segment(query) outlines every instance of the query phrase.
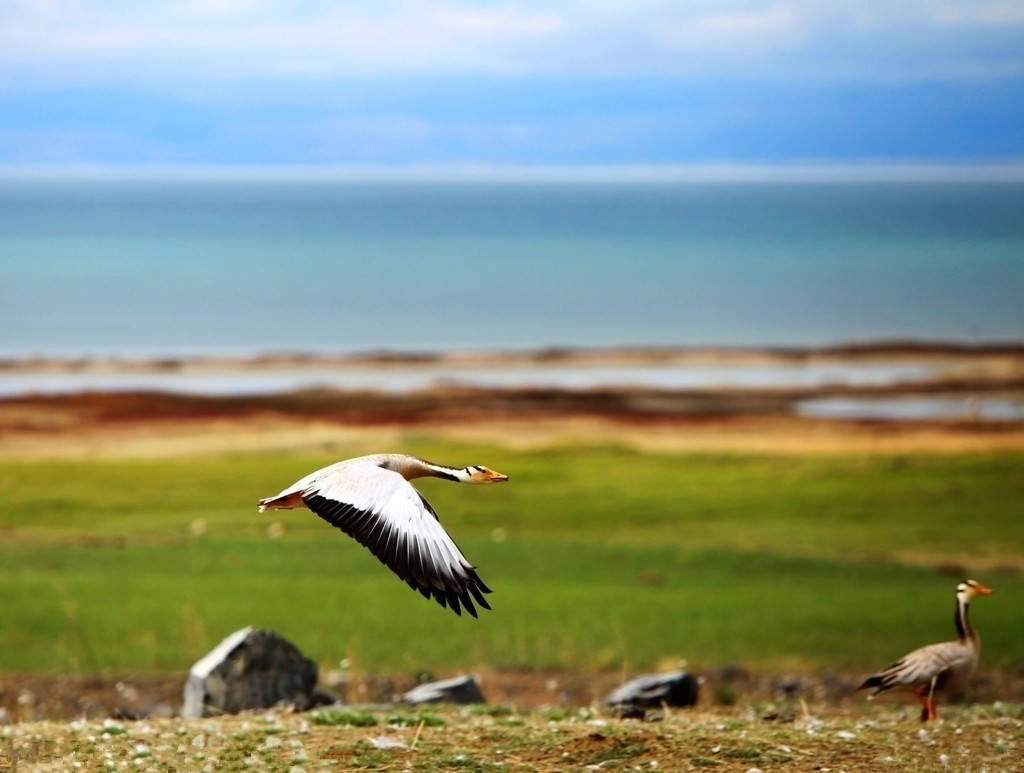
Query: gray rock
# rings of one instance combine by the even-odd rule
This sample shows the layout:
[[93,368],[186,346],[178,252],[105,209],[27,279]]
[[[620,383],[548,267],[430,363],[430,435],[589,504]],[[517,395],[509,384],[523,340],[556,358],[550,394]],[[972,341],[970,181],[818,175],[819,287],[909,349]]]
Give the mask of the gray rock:
[[606,697],[605,704],[621,712],[630,714],[650,708],[660,708],[664,705],[675,707],[684,707],[696,705],[699,694],[699,685],[697,677],[683,671],[642,675],[617,688]]
[[317,666],[313,661],[303,656],[296,647],[272,631],[245,628],[230,635],[190,669],[184,690],[183,718],[192,718],[266,708],[284,703],[293,705],[300,710],[311,708],[319,698],[317,690]]
[[402,697],[402,701],[409,704],[437,703],[442,702],[460,704],[486,703],[479,685],[472,676],[462,676],[449,679],[423,684],[405,693]]

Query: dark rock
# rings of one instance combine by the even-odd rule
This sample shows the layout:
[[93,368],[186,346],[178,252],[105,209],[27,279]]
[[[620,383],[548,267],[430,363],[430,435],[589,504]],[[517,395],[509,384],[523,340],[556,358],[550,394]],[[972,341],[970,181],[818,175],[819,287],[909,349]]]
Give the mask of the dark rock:
[[296,647],[272,631],[247,628],[231,634],[190,669],[184,691],[183,717],[190,718],[266,708],[281,704],[289,704],[300,710],[307,710],[322,699],[317,690],[317,666],[313,661],[303,656]]
[[684,671],[651,674],[639,676],[616,689],[606,697],[605,704],[617,710],[620,714],[634,716],[639,711],[650,708],[659,708],[663,706],[682,707],[692,706],[697,703],[699,692],[698,678]]
[[774,686],[774,691],[777,696],[782,699],[792,699],[808,692],[812,686],[811,680],[803,676],[790,676],[779,679]]
[[402,701],[409,704],[437,703],[442,702],[460,704],[487,703],[478,684],[472,676],[462,676],[420,685],[405,693],[402,697]]

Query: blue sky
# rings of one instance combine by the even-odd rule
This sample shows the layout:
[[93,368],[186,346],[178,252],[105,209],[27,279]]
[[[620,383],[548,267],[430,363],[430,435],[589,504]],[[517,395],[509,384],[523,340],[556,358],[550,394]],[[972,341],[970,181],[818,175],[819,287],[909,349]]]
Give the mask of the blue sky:
[[464,0],[283,3],[263,0],[185,0],[141,3],[134,0],[6,0],[0,6],[0,166],[97,165],[524,166],[748,164],[1020,162],[1024,157],[1024,0],[776,0],[584,0],[486,3]]

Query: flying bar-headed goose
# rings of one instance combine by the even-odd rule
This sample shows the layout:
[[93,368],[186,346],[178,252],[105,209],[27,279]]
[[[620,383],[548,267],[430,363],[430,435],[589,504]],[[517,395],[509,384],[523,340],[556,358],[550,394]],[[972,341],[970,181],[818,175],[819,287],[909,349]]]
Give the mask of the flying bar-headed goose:
[[472,617],[478,616],[472,599],[484,608],[491,609],[482,594],[491,592],[441,524],[436,513],[427,501],[408,481],[420,477],[436,477],[456,482],[481,484],[508,481],[507,476],[482,466],[452,468],[402,454],[379,454],[342,461],[311,473],[277,495],[259,500],[259,510],[288,509],[304,506],[366,547],[399,577],[427,598],[433,597],[442,607],[447,606],[461,616],[460,603]]
[[884,670],[866,679],[858,689],[876,688],[870,697],[895,687],[910,687],[922,705],[921,721],[935,720],[937,715],[933,696],[937,690],[958,691],[964,687],[977,666],[980,649],[980,641],[969,620],[969,604],[974,597],[993,594],[991,589],[973,580],[966,580],[957,586],[954,620],[959,640],[924,646],[908,654]]

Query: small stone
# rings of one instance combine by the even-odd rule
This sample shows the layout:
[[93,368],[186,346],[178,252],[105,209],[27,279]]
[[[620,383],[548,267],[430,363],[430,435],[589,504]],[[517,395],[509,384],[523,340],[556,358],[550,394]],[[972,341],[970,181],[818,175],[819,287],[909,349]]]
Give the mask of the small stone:
[[635,712],[650,708],[659,708],[663,706],[680,707],[694,706],[697,702],[699,693],[698,679],[685,671],[659,673],[639,676],[616,689],[606,697],[605,704],[614,708],[621,712]]
[[376,749],[403,749],[407,748],[406,744],[400,740],[391,738],[384,736],[378,736],[380,737],[369,738],[368,741],[371,746]]
[[423,684],[405,693],[402,697],[403,702],[415,705],[419,704],[444,702],[458,704],[467,704],[486,703],[478,682],[471,676],[462,676],[450,679]]

